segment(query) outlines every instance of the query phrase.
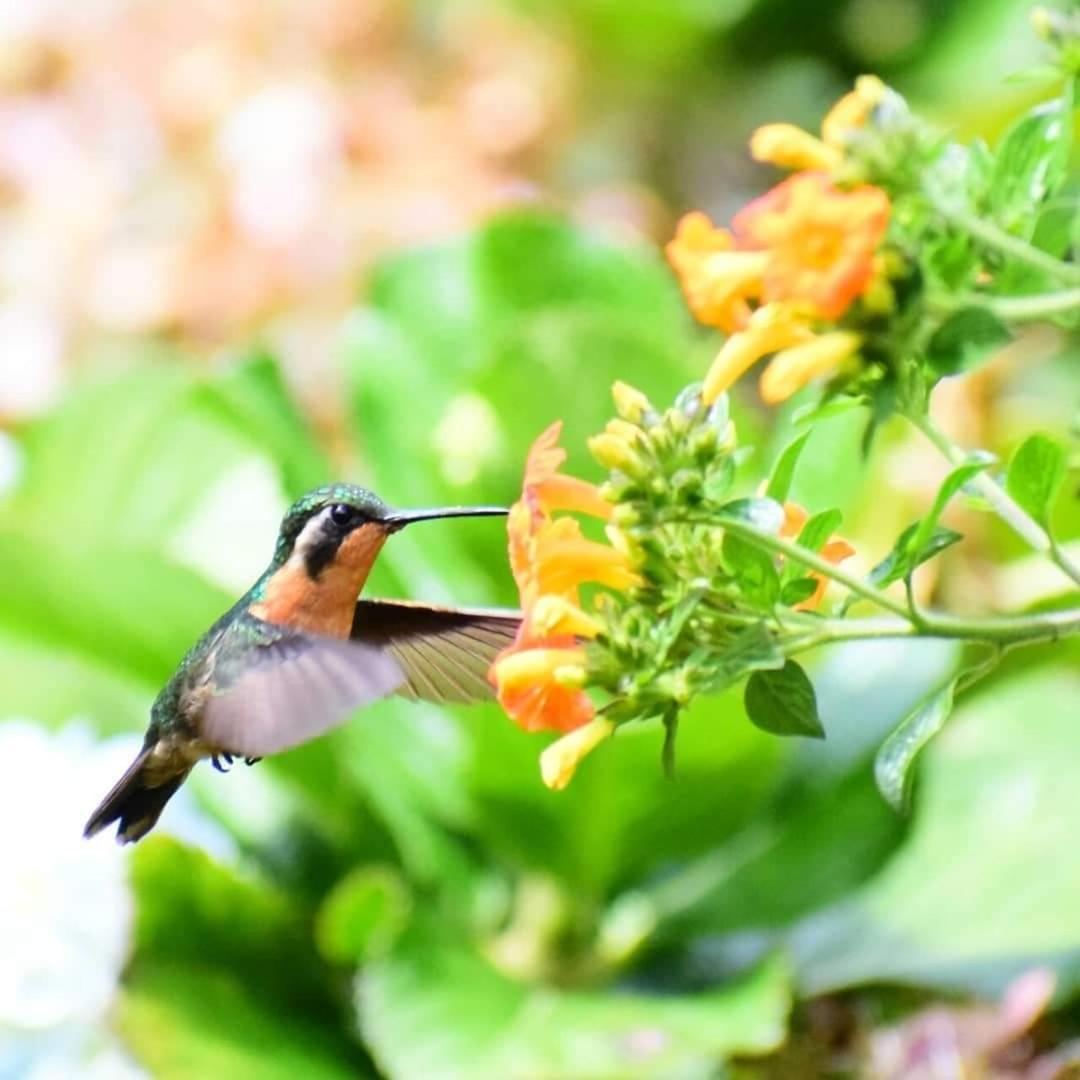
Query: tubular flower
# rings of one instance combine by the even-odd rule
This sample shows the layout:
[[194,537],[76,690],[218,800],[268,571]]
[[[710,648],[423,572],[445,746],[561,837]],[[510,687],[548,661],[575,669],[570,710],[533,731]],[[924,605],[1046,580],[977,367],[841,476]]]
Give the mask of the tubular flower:
[[[778,535],[786,539],[797,539],[808,519],[808,513],[804,508],[794,502],[785,502],[784,507],[785,519]],[[837,565],[855,554],[855,549],[849,542],[834,534],[826,542],[819,553],[829,563]],[[828,586],[828,579],[822,574],[811,572],[808,576],[816,581],[816,589],[810,597],[795,606],[795,610],[812,610],[817,608],[823,599]]]
[[762,375],[759,386],[762,398],[767,404],[776,404],[787,399],[816,377],[825,374],[856,353],[861,343],[859,335],[849,331],[835,331],[817,336],[803,343],[783,350],[774,357]]
[[597,487],[576,477],[563,474],[558,471],[566,459],[566,451],[556,445],[563,426],[560,421],[552,424],[536,439],[527,455],[523,488],[523,497],[530,507],[548,514],[558,510],[574,511],[609,520],[614,506],[601,496]]
[[614,731],[616,725],[612,721],[599,717],[552,743],[541,755],[541,775],[546,786],[554,790],[561,790],[569,784],[581,760]]
[[793,170],[829,171],[840,165],[843,159],[843,150],[852,132],[865,125],[871,114],[887,93],[887,87],[875,76],[864,75],[857,78],[854,90],[843,96],[832,108],[821,123],[821,139],[793,125],[781,123],[765,125],[754,132],[750,142],[751,155],[757,160]]
[[683,215],[677,227],[676,236],[665,246],[665,253],[679,280],[691,311],[700,323],[733,332],[745,325],[751,314],[747,299],[759,296],[769,257],[763,252],[736,250],[736,239],[726,230],[715,227],[707,216],[699,211]]
[[818,318],[837,320],[870,283],[874,270],[874,256],[888,225],[890,205],[886,192],[872,185],[861,185],[849,191],[840,190],[821,172],[796,173],[742,209],[733,220],[733,229],[741,246],[768,250],[769,260],[762,287],[762,299],[806,305]]
[[764,356],[814,340],[814,336],[807,323],[790,308],[779,304],[768,304],[755,311],[746,329],[729,337],[720,350],[706,374],[702,391],[702,401],[709,406],[755,363]]
[[512,506],[508,521],[510,564],[521,598],[523,617],[515,642],[497,656],[489,673],[501,706],[524,730],[572,731],[591,720],[595,711],[591,700],[583,690],[586,656],[579,639],[597,636],[602,625],[579,606],[579,586],[588,581],[622,589],[639,582],[628,557],[610,546],[584,538],[577,520],[549,516],[553,510],[576,510],[607,520],[613,509],[595,486],[558,472],[566,453],[556,445],[562,426],[556,422],[538,437],[527,456],[522,497]]

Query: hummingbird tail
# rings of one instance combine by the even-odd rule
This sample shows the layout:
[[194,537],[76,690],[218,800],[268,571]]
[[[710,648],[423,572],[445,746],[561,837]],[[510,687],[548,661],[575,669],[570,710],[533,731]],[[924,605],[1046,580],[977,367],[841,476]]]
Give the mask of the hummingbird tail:
[[187,770],[154,784],[150,784],[148,762],[152,746],[144,748],[90,817],[84,829],[84,837],[91,837],[115,821],[119,822],[117,839],[121,844],[137,841],[153,827],[166,803],[178,789],[187,775]]

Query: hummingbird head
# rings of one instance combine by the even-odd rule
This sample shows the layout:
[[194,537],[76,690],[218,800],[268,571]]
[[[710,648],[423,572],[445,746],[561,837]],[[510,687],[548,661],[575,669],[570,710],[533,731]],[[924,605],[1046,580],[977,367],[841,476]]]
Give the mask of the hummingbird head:
[[288,510],[282,522],[274,559],[275,566],[301,560],[309,577],[314,580],[346,550],[370,549],[373,557],[388,535],[412,523],[442,518],[504,515],[509,511],[499,507],[454,507],[413,510],[397,510],[390,507],[371,491],[352,484],[336,483],[313,490],[299,498]]

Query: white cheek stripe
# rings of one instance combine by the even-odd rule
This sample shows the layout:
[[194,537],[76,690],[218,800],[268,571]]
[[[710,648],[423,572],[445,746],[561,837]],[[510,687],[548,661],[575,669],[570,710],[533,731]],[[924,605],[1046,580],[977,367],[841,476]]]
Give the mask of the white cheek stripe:
[[326,507],[314,516],[306,523],[295,541],[291,560],[303,561],[306,555],[320,540],[325,534],[325,528],[330,507]]

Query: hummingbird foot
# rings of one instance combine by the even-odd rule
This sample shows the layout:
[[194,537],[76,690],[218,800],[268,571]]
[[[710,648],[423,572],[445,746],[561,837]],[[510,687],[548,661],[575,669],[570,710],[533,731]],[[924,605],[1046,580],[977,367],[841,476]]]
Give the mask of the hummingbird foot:
[[246,766],[251,766],[257,763],[263,758],[255,756],[248,756],[243,759]]
[[213,768],[223,774],[229,772],[234,760],[234,756],[231,753],[223,752],[221,754],[212,756],[211,761]]

